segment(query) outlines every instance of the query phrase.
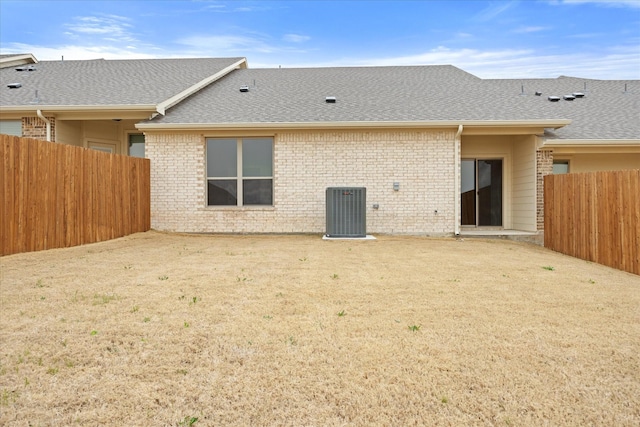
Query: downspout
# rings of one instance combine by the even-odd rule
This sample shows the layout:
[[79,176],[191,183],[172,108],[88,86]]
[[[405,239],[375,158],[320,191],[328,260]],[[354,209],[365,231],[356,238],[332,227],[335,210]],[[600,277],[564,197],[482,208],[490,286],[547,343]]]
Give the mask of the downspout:
[[46,124],[46,141],[52,142],[51,141],[51,122],[43,115],[41,110],[39,109],[38,108],[37,113],[38,117],[43,120]]
[[463,131],[463,126],[464,125],[460,124],[457,131],[455,136],[454,149],[454,193],[454,233],[457,237],[460,233],[460,185],[459,181],[460,171],[460,155],[461,135]]

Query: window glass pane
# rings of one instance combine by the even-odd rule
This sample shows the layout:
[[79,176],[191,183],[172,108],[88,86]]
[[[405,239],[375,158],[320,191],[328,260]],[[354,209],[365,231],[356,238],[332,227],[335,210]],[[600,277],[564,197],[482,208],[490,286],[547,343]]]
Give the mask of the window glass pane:
[[207,177],[233,177],[237,176],[237,146],[236,139],[207,139]]
[[234,206],[237,205],[237,180],[208,180],[208,205],[230,205]]
[[553,166],[553,174],[565,174],[569,172],[569,162],[567,161],[554,161]]
[[258,180],[254,179],[255,180],[243,180],[243,205],[272,205],[272,179],[262,179]]
[[248,138],[243,140],[243,154],[242,158],[243,162],[243,177],[272,177],[272,148],[273,146],[271,138]]
[[0,120],[0,134],[5,134],[15,136],[22,136],[22,124],[21,120]]
[[129,134],[129,155],[135,157],[140,157],[145,158],[145,138],[143,134]]

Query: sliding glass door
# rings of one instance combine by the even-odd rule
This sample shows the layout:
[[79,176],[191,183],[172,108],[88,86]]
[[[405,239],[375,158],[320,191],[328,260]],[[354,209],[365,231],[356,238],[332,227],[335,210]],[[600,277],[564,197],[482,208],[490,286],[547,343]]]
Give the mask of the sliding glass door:
[[502,164],[502,159],[463,159],[461,163],[461,224],[472,226],[502,226],[502,189],[503,185]]

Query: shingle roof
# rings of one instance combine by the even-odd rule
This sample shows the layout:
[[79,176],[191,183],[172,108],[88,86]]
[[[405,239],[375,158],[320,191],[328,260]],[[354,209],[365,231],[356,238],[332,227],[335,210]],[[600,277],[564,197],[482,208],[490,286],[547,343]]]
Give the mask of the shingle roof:
[[[358,67],[291,69],[249,69],[237,70],[169,110],[166,116],[159,116],[149,123],[179,124],[257,123],[391,121],[490,121],[571,119],[573,123],[554,132],[555,136],[563,138],[616,139],[640,139],[640,81],[607,81],[562,77],[554,79],[494,80],[483,80],[452,66],[417,66],[413,67]],[[563,96],[577,91],[585,92],[586,97],[572,101],[548,102],[547,95]],[[326,104],[326,96],[336,96],[336,104]],[[241,93],[239,87],[248,84],[249,92]],[[535,96],[536,91],[542,92],[543,96]]]
[[[101,60],[65,61],[40,61],[35,65],[36,71],[26,71],[18,72],[12,67],[0,70],[0,106],[33,106],[36,89],[38,92],[39,104],[51,106],[83,105],[88,106],[117,105],[155,105],[175,95],[221,70],[234,64],[244,58],[205,58],[201,59],[157,59],[135,60]],[[21,89],[10,89],[6,86],[11,83],[22,83]]]

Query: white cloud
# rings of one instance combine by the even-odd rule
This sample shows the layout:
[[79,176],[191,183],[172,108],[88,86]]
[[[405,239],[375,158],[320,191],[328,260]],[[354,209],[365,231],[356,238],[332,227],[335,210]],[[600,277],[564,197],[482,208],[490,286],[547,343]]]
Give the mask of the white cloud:
[[283,36],[283,40],[288,42],[297,43],[302,43],[307,41],[311,38],[308,36],[296,34],[287,34]]
[[523,34],[538,32],[548,30],[548,27],[538,26],[528,26],[524,27],[521,27],[514,30],[515,33],[525,33]]
[[39,60],[59,60],[63,57],[67,60],[113,59],[143,59],[158,58],[157,54],[150,53],[151,49],[148,51],[125,47],[115,47],[112,45],[76,45],[72,44],[52,47],[16,43],[2,48],[2,54],[23,53],[27,52],[33,54]]
[[474,20],[484,22],[489,21],[495,18],[501,14],[505,12],[518,2],[512,1],[496,1],[492,2],[491,1],[489,6],[477,14],[474,18]]
[[192,36],[180,39],[176,42],[198,51],[209,52],[209,54],[218,55],[223,52],[238,51],[252,51],[264,53],[271,53],[278,49],[257,37],[229,35],[217,35],[211,36],[207,35],[205,36]]
[[511,49],[486,51],[474,49],[450,49],[442,46],[427,52],[408,56],[350,59],[310,63],[288,63],[284,58],[262,61],[258,58],[249,61],[256,68],[269,67],[276,67],[280,64],[287,67],[363,66],[441,65],[453,65],[482,78],[553,78],[562,75],[567,75],[585,78],[602,79],[640,79],[640,68],[636,48],[613,48],[606,54],[590,53],[559,54],[549,55],[533,50],[519,50]]
[[120,40],[130,42],[136,40],[130,30],[133,26],[128,18],[116,15],[105,15],[101,16],[87,16],[75,17],[72,23],[66,24],[67,31],[64,34],[72,38],[79,39],[85,39],[92,36],[99,37],[104,36],[108,36],[109,40]]

